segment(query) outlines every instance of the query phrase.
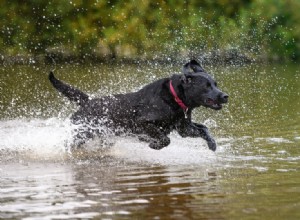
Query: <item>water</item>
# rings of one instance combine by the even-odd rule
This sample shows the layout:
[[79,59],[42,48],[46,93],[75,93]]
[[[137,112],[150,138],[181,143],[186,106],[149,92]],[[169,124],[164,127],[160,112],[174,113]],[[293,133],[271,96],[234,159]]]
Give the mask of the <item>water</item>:
[[[197,121],[203,122],[210,128],[218,143],[218,148],[215,153],[208,150],[205,142],[199,139],[181,138],[175,133],[171,133],[171,145],[159,151],[151,150],[143,143],[132,137],[109,137],[107,145],[99,150],[99,140],[93,141],[86,146],[94,151],[81,154],[72,159],[64,148],[71,139],[69,117],[77,107],[60,96],[49,84],[46,73],[50,67],[37,66],[16,66],[0,67],[0,90],[1,94],[0,107],[0,219],[300,219],[300,176],[299,172],[300,156],[300,80],[299,65],[256,66],[258,65],[242,67],[207,67],[213,74],[221,88],[230,95],[230,102],[223,110],[216,112],[212,110],[201,108],[194,112],[193,118]],[[145,64],[141,65],[94,65],[84,66],[68,65],[59,67],[56,74],[60,78],[96,97],[107,94],[133,91],[156,79],[180,71],[180,65],[165,65]]]

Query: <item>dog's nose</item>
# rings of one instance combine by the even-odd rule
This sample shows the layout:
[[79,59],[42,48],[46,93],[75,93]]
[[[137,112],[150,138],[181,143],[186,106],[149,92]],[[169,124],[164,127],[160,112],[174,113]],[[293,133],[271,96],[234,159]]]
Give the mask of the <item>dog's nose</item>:
[[227,94],[223,93],[220,95],[220,97],[221,101],[225,103],[229,102],[228,101],[229,96]]

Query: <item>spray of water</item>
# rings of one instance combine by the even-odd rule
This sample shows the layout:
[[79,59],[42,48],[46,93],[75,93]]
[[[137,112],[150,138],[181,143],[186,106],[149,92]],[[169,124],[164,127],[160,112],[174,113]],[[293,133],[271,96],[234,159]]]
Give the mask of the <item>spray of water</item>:
[[[68,120],[62,120],[55,118],[51,118],[46,120],[38,119],[28,120],[24,119],[20,119],[5,121],[1,121],[0,138],[3,140],[0,145],[1,157],[2,161],[16,160],[23,161],[29,161],[33,160],[42,161],[64,161],[71,156],[68,147],[72,140],[72,136],[71,132],[72,127]],[[84,151],[74,153],[80,159],[100,159],[108,156],[116,159],[143,163],[166,164],[184,164],[211,163],[217,161],[217,156],[207,148],[205,141],[189,138],[184,139],[180,137],[175,133],[170,134],[171,144],[167,147],[159,151],[150,149],[146,143],[140,142],[137,138],[130,136],[117,137],[108,135],[106,138],[97,138],[88,142],[84,146]],[[226,145],[219,147],[219,153],[225,150]],[[221,138],[219,142],[225,142]]]

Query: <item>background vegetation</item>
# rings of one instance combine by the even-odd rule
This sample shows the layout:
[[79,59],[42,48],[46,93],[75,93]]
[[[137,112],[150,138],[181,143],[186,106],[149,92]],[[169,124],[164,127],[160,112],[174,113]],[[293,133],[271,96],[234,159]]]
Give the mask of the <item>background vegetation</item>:
[[293,60],[300,60],[300,0],[192,0],[188,1],[172,0],[51,0],[0,0],[0,52],[3,60],[5,56],[28,55],[43,55],[49,53],[53,53],[86,58],[103,58],[107,57],[134,58],[144,58],[175,57],[201,53],[206,54],[240,53],[252,59]]

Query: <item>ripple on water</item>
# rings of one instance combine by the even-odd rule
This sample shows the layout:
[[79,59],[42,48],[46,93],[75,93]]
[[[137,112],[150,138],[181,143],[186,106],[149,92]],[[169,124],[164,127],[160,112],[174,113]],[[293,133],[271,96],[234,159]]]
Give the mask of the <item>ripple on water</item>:
[[44,220],[61,219],[91,219],[100,215],[100,213],[96,212],[82,212],[78,213],[74,213],[62,214],[53,215],[51,214],[46,216],[42,216],[30,217],[23,218],[23,220]]

